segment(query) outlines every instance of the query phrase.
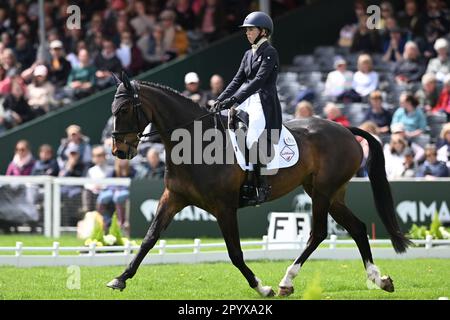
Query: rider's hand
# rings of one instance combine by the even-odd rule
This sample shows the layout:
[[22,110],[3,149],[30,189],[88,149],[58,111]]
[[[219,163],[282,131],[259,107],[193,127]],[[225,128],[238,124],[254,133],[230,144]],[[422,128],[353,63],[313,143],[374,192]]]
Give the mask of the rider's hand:
[[220,104],[221,109],[229,109],[235,104],[237,104],[237,100],[234,96],[229,98],[228,98],[222,101]]
[[219,100],[215,100],[212,105],[210,109],[211,112],[216,112],[220,110],[220,106],[221,102]]

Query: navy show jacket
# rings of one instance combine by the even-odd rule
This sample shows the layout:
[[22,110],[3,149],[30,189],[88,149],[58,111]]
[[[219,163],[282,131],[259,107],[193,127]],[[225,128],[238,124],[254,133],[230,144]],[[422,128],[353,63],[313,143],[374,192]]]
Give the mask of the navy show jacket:
[[281,130],[282,119],[281,108],[277,93],[276,82],[278,74],[279,64],[278,54],[275,48],[266,41],[259,46],[254,55],[251,49],[246,51],[240,65],[239,69],[233,79],[224,91],[218,98],[219,102],[227,98],[234,96],[239,104],[243,103],[248,98],[255,93],[259,93],[266,122],[266,129],[276,129]]

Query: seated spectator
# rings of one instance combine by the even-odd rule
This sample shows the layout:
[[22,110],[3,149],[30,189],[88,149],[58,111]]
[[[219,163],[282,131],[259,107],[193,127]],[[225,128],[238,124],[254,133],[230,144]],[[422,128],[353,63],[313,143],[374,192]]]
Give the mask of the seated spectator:
[[202,33],[207,42],[211,42],[220,39],[224,34],[223,30],[225,25],[226,19],[227,18],[223,8],[220,0],[206,0],[199,13],[198,22],[198,27]]
[[379,81],[378,73],[372,70],[373,66],[371,57],[367,54],[363,54],[358,57],[358,71],[354,74],[353,79],[352,86],[355,91],[362,97],[366,97],[373,91],[377,89]]
[[62,88],[66,85],[71,69],[71,65],[64,57],[63,43],[59,40],[53,40],[50,44],[50,61],[46,64],[48,71],[48,80],[54,85],[57,90]]
[[131,18],[130,24],[134,30],[137,36],[140,37],[144,35],[147,31],[152,29],[156,23],[156,17],[153,15],[147,13],[145,1],[139,0],[134,3],[134,11],[136,15],[132,20]]
[[294,118],[297,119],[304,119],[309,118],[314,116],[314,110],[312,105],[309,101],[303,100],[304,101],[300,101],[296,106]]
[[210,79],[210,90],[205,93],[206,108],[207,107],[208,108],[212,107],[214,102],[223,91],[224,89],[224,83],[223,79],[220,75],[216,74],[214,74]]
[[[100,193],[97,199],[97,204],[98,210],[104,217],[107,226],[109,226],[111,220],[112,212],[107,213],[108,206],[111,202],[115,204],[115,208],[117,215],[118,221],[121,227],[126,229],[128,224],[126,220],[126,202],[129,198],[129,191],[127,187],[119,186],[111,186],[100,192]],[[108,173],[107,177],[123,177],[133,178],[136,173],[135,169],[130,165],[128,160],[124,160],[116,158],[113,170]]]
[[47,68],[43,65],[38,65],[34,70],[32,83],[28,84],[27,91],[28,103],[33,110],[36,116],[42,115],[46,113],[50,110],[50,106],[54,103],[54,98],[53,98],[55,90],[54,86],[46,79],[48,73]]
[[390,143],[385,145],[384,148],[385,164],[386,174],[389,179],[395,178],[400,176],[404,170],[404,166],[405,154],[407,150],[408,146],[407,141],[400,136],[393,134],[391,137]]
[[435,75],[432,73],[426,73],[422,78],[422,88],[417,91],[415,95],[419,102],[419,105],[421,105],[425,111],[430,112],[437,103],[439,96],[439,92]]
[[406,134],[403,123],[398,123],[396,124],[392,124],[391,127],[391,139],[393,135],[394,136],[397,136],[405,140],[410,148],[413,150],[416,163],[420,163],[424,161],[425,156],[425,152],[423,148],[418,144],[412,140],[408,140]]
[[86,42],[83,40],[79,40],[81,41],[78,41],[76,46],[76,50],[69,53],[66,57],[66,59],[70,62],[71,66],[72,69],[77,68],[80,66],[79,55],[80,50],[84,49],[88,50],[88,48]]
[[441,161],[446,163],[448,168],[450,169],[450,121],[443,126],[443,127],[441,131],[440,138],[440,140],[437,146],[438,147],[437,156],[437,160]]
[[417,0],[405,0],[404,5],[404,10],[400,11],[398,15],[398,20],[400,27],[401,27],[409,31],[413,39],[423,35],[424,29],[424,20],[416,1]]
[[30,147],[28,141],[24,140],[19,140],[16,144],[14,156],[12,160],[9,164],[6,171],[6,176],[26,176],[31,175],[32,170],[35,163],[35,160],[31,152]]
[[140,49],[134,45],[131,32],[129,31],[125,31],[121,33],[121,40],[119,48],[115,51],[117,56],[121,62],[123,68],[127,71],[129,75],[136,75],[143,69],[144,61]]
[[[105,148],[102,146],[95,146],[92,150],[92,162],[95,165],[88,169],[86,176],[87,178],[96,179],[104,179],[112,169],[110,165],[107,163],[106,156]],[[95,201],[98,195],[103,188],[103,186],[94,184],[85,184],[82,197],[82,211],[85,212],[91,211],[95,209]]]
[[164,179],[165,166],[164,162],[160,160],[159,151],[153,148],[149,148],[146,155],[146,162],[141,165],[141,166],[137,168],[136,179]]
[[[358,136],[356,136],[357,141],[359,142],[362,148],[363,152],[363,160],[359,169],[356,175],[358,177],[367,177],[368,175],[366,165],[370,149],[367,140],[364,139]],[[366,131],[372,135],[380,144],[382,144],[381,140],[378,135],[379,128],[377,127],[376,123],[375,123],[371,121],[365,121],[358,127],[361,129]]]
[[371,93],[369,101],[371,107],[368,109],[364,118],[364,121],[371,121],[376,124],[377,128],[377,134],[388,134],[390,130],[390,126],[392,118],[392,116],[390,112],[383,108],[383,100],[381,91],[376,90]]
[[66,128],[67,137],[61,141],[61,143],[57,151],[57,158],[60,169],[64,168],[68,159],[68,154],[67,149],[69,144],[72,143],[80,147],[78,151],[80,160],[84,166],[88,167],[91,162],[91,147],[89,143],[89,138],[83,135],[82,136],[81,128],[77,125],[71,125]]
[[447,11],[442,6],[441,1],[435,0],[426,0],[425,24],[425,28],[429,27],[431,32],[436,33],[437,37],[442,37],[446,35],[449,31],[450,27],[450,23],[447,16],[448,15]]
[[155,67],[176,57],[175,53],[169,51],[169,49],[165,47],[165,44],[163,40],[164,36],[164,30],[161,25],[157,24],[153,28],[152,30],[148,30],[137,42],[137,47],[141,50],[143,58],[147,65],[151,68]]
[[95,74],[95,67],[90,63],[89,52],[85,49],[81,49],[78,54],[79,62],[79,66],[71,70],[67,83],[65,90],[66,96],[72,99],[77,99],[85,97],[92,93],[94,90],[94,86],[96,82]]
[[15,43],[14,52],[16,58],[20,65],[21,70],[25,70],[31,66],[35,60],[36,52],[30,44],[29,40],[29,36],[23,32],[19,31],[16,35],[16,39]]
[[196,18],[192,9],[191,6],[190,0],[176,0],[175,2],[174,9],[176,16],[176,23],[181,26],[184,30],[194,30],[195,26]]
[[450,74],[450,60],[448,56],[449,52],[448,47],[449,46],[447,40],[442,38],[436,40],[434,47],[437,53],[437,57],[430,60],[427,67],[427,73],[434,73],[438,81],[443,82],[446,76]]
[[377,30],[382,34],[387,30],[388,26],[387,27],[387,22],[388,20],[394,18],[395,20],[395,14],[394,9],[392,5],[389,1],[383,1],[380,3],[381,15],[379,20],[378,18],[378,22],[374,21],[372,22],[376,23],[375,28]]
[[352,44],[350,50],[352,52],[360,52],[375,53],[381,51],[381,43],[379,34],[376,29],[369,29],[367,25],[367,16],[363,16],[359,22],[358,28],[355,33],[353,37]]
[[[60,168],[59,175],[61,177],[83,177],[86,172],[87,166],[83,163],[80,152],[81,150],[80,145],[74,142],[69,142],[64,150],[65,160]],[[61,188],[62,213],[71,223],[75,223],[81,217],[80,206],[82,192],[83,188],[81,186],[69,185],[62,185]]]
[[59,176],[68,177],[80,177],[84,176],[87,167],[85,163],[83,163],[81,156],[81,150],[80,145],[72,141],[68,143],[66,149],[65,147],[64,154],[66,159],[63,164],[60,168]]
[[399,28],[395,28],[389,31],[389,38],[386,39],[383,44],[383,61],[389,62],[387,61],[397,62],[402,60],[402,55],[404,51],[405,42],[406,42],[404,38],[400,29]]
[[116,54],[116,49],[113,41],[109,39],[104,39],[102,45],[102,51],[95,57],[94,61],[94,65],[97,71],[96,71],[95,75],[97,79],[96,84],[99,89],[104,89],[110,86],[115,85],[114,78],[112,77],[112,73],[120,74],[122,67],[121,62]]
[[326,119],[331,121],[336,122],[344,126],[345,127],[350,127],[350,123],[346,116],[342,114],[340,109],[334,103],[330,102],[328,103],[327,103],[324,109],[324,112],[326,116]]
[[21,84],[20,79],[14,78],[11,84],[11,94],[6,95],[3,105],[4,109],[12,111],[12,115],[13,119],[10,119],[13,121],[12,126],[17,125],[32,120],[35,116],[35,114],[27,102],[25,98],[24,90]]
[[413,150],[409,147],[407,147],[404,152],[404,155],[403,170],[400,174],[399,177],[404,178],[412,178],[416,176],[417,172],[417,164],[415,160],[415,155]]
[[439,96],[437,104],[436,104],[432,110],[432,112],[444,112],[447,114],[447,118],[450,122],[450,74],[448,75],[447,75],[444,81],[444,86]]
[[159,17],[164,31],[163,40],[164,47],[165,47],[167,52],[171,52],[176,56],[181,56],[186,54],[188,50],[189,46],[189,41],[186,32],[180,26],[175,23],[176,15],[174,11],[170,10],[165,10],[161,12]]
[[42,144],[39,149],[39,159],[36,161],[32,170],[31,175],[42,175],[55,176],[55,177],[59,175],[59,167],[57,162],[55,158],[54,159],[53,148],[48,144]]
[[17,62],[17,60],[13,50],[9,48],[5,48],[3,51],[1,58],[1,62],[2,66],[6,73],[7,78],[8,77],[19,73],[20,69],[20,65]]
[[402,123],[404,125],[406,136],[409,139],[417,137],[425,131],[427,126],[426,117],[422,110],[418,106],[418,101],[412,94],[408,93],[402,93],[400,96],[400,106],[394,113],[392,121],[392,124]]
[[[360,23],[354,23],[346,25],[340,29],[340,36],[338,41],[338,45],[342,47],[348,48],[351,47],[355,32],[357,31],[359,24]],[[355,1],[354,6],[354,12],[356,20],[356,22],[358,22],[366,16],[366,4],[362,1]]]
[[396,80],[397,84],[406,84],[414,82],[420,82],[421,78],[425,72],[424,63],[420,59],[420,52],[417,45],[412,41],[408,41],[405,45],[403,56],[403,60],[397,62],[394,69],[394,73]]
[[416,176],[419,177],[424,177],[429,179],[433,179],[436,177],[449,177],[449,170],[447,167],[445,162],[437,160],[437,151],[435,145],[428,145],[425,149],[426,160],[418,169]]
[[196,72],[190,72],[185,75],[184,83],[185,81],[185,89],[182,94],[187,97],[191,99],[192,101],[197,103],[201,105],[201,106],[205,106],[206,102],[206,98],[204,93],[200,88],[200,80]]
[[[343,96],[349,96],[350,98],[355,94],[352,90],[352,85],[353,73],[347,70],[347,65],[346,61],[341,57],[337,57],[334,63],[335,70],[330,72],[327,76],[326,80],[325,85],[324,95],[330,98],[342,101]],[[356,96],[360,99],[359,95],[357,93]]]

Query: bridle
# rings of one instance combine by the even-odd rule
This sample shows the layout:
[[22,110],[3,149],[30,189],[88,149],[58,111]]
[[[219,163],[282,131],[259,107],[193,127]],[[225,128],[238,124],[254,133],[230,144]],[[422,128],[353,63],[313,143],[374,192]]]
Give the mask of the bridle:
[[[139,86],[134,80],[130,82],[131,86],[131,91],[129,90],[125,93],[120,93],[115,95],[115,99],[119,98],[123,98],[132,99],[132,106],[133,112],[136,116],[136,122],[133,124],[133,128],[129,130],[119,131],[114,130],[112,133],[112,137],[114,141],[119,141],[131,147],[135,148],[135,146],[119,136],[124,136],[131,133],[137,133],[138,142],[144,135],[141,133],[145,130],[145,126],[142,130],[140,125],[143,117],[147,124],[150,122],[145,112],[144,113],[141,107],[142,105],[139,96]],[[114,113],[115,115],[120,112],[121,108],[126,104],[126,100]]]
[[[136,123],[134,124],[132,129],[120,131],[114,130],[112,133],[112,140],[122,142],[128,146],[127,155],[127,159],[130,154],[131,148],[136,148],[133,144],[129,142],[123,137],[131,133],[137,133],[138,143],[142,142],[142,138],[150,137],[159,134],[159,132],[151,132],[143,134],[145,127],[141,128],[143,117],[147,124],[150,123],[146,113],[142,109],[142,104],[139,95],[140,86],[135,80],[129,81],[129,86],[126,93],[119,93],[115,95],[115,99],[119,98],[132,99],[132,106],[133,112],[136,116]],[[214,122],[216,130],[217,128],[217,115],[221,110],[216,111],[207,113],[175,128],[168,129],[165,133],[169,133],[176,129],[186,127],[195,122],[209,116],[214,116]],[[113,114],[114,115],[118,114],[127,101],[124,101]],[[225,132],[226,129],[219,115],[219,121]]]

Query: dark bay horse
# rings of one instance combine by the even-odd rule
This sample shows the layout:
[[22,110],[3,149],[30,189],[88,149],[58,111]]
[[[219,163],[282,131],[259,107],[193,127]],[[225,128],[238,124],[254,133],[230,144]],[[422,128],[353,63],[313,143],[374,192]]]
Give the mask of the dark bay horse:
[[[212,127],[225,132],[209,112],[169,87],[152,83],[130,80],[124,75],[118,85],[112,107],[114,117],[113,154],[121,159],[132,159],[137,153],[137,148],[142,132],[150,121],[155,125],[166,148],[166,169],[164,181],[165,189],[160,199],[156,214],[136,256],[122,274],[107,284],[110,288],[124,290],[127,280],[133,277],[146,254],[154,247],[162,232],[169,224],[175,215],[186,206],[194,205],[207,211],[215,216],[224,238],[231,261],[239,269],[250,285],[262,296],[270,296],[275,294],[270,286],[265,286],[245,264],[240,244],[237,216],[240,188],[246,176],[238,164],[174,164],[170,155],[177,142],[171,140],[171,132],[182,126],[192,134],[195,120],[201,121],[203,131]],[[396,218],[389,184],[386,178],[384,157],[380,143],[368,133],[357,128],[347,129],[340,125],[326,120],[313,118],[305,120],[291,120],[285,124],[297,141],[301,157],[298,163],[291,167],[278,170],[278,174],[268,177],[272,189],[269,201],[280,197],[301,185],[312,199],[312,229],[306,248],[287,270],[279,285],[279,295],[286,296],[293,292],[293,280],[309,256],[327,236],[327,216],[329,212],[334,220],[347,230],[358,246],[368,278],[382,289],[391,292],[395,289],[390,277],[381,277],[380,272],[373,262],[365,224],[354,215],[345,203],[346,185],[359,168],[363,157],[362,150],[354,135],[361,136],[368,141],[370,149],[368,170],[377,211],[390,236],[395,251],[399,253],[405,252],[410,242],[401,232]]]

